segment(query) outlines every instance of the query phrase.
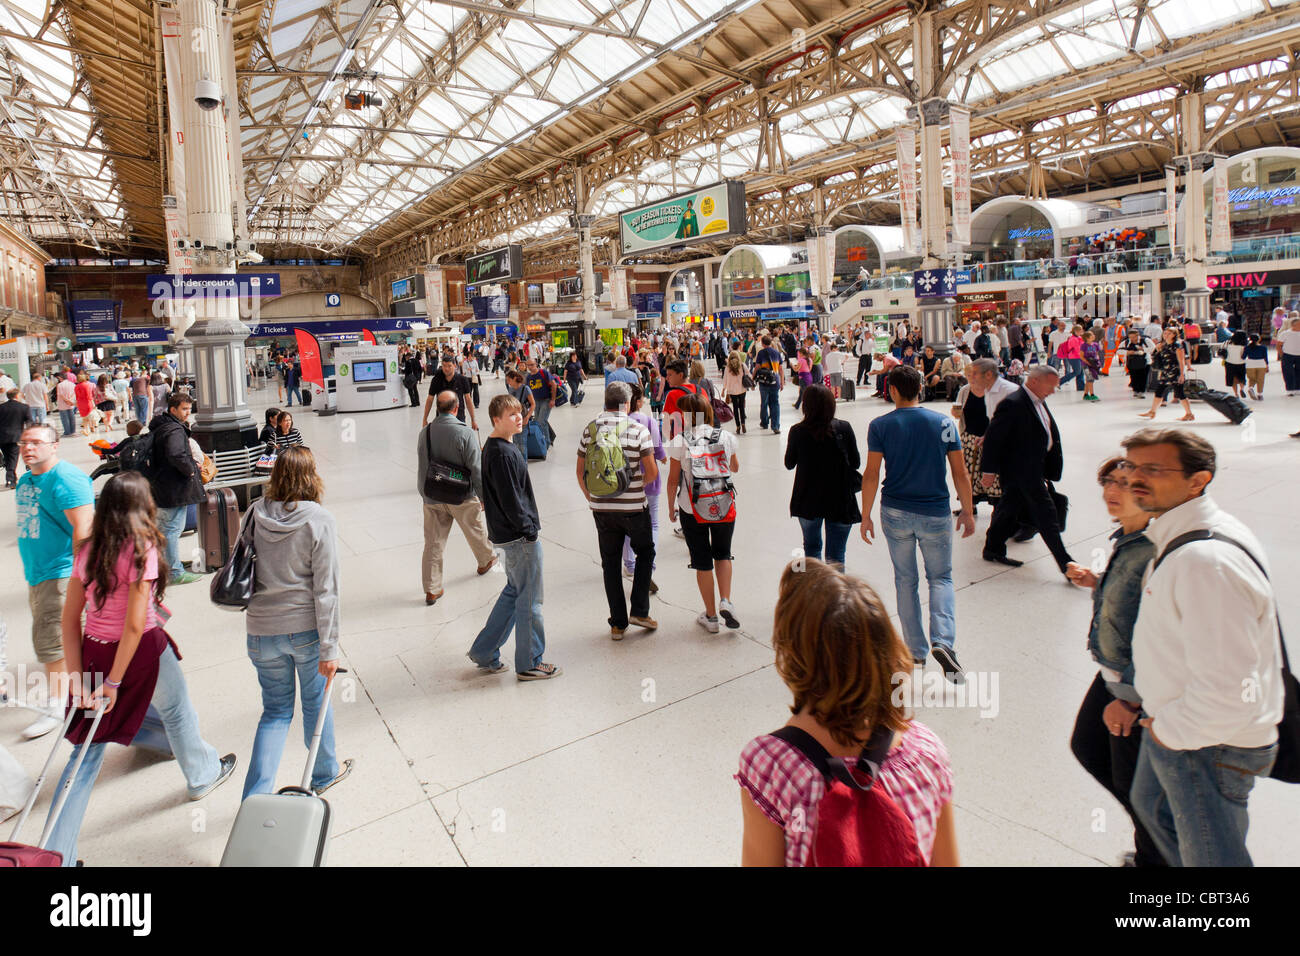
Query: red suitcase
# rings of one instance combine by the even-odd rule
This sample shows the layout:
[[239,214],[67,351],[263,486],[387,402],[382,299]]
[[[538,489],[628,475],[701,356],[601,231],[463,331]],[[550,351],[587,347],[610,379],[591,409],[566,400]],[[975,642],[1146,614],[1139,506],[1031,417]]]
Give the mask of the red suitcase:
[[[65,804],[67,796],[87,754],[88,747],[83,746],[62,790],[57,794],[38,844],[34,846],[18,842],[19,834],[35,803],[62,741],[75,714],[76,709],[69,709],[61,730],[11,834],[9,842],[0,843],[0,868],[30,867],[59,867],[63,865],[62,854],[44,849]],[[102,707],[96,710],[86,738],[87,743],[93,740],[104,711]]]
[[228,487],[208,491],[205,501],[199,505],[199,537],[205,566],[204,570],[214,570],[223,566],[229,558],[240,530],[239,507],[233,490]]

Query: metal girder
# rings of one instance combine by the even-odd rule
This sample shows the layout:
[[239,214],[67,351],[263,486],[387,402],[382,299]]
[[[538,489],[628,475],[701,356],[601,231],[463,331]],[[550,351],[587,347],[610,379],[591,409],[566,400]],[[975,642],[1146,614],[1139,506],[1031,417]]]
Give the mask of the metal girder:
[[[1032,158],[1047,175],[1059,171],[1075,177],[1082,175],[1082,163],[1090,159],[1123,156],[1125,150],[1147,147],[1160,157],[1148,166],[1153,174],[1177,149],[1175,125],[1179,107],[1176,92],[1157,102],[1089,106],[1052,117],[1010,136],[995,130],[973,138],[971,155],[973,187],[991,183],[1011,171],[1028,170]],[[1281,109],[1300,111],[1300,66],[1262,76],[1250,75],[1202,94],[1204,107],[1223,111],[1207,133],[1207,143],[1245,124],[1255,123]],[[437,250],[451,253],[472,248],[477,243],[521,229],[526,223],[554,214],[555,208],[570,208],[567,194],[552,194],[543,200],[529,191],[513,196],[497,207],[421,235],[435,240]],[[892,135],[871,144],[851,170],[829,178],[821,187],[827,209],[835,210],[868,200],[893,205],[897,196],[897,173],[892,161]],[[731,246],[780,226],[804,227],[815,223],[814,191],[759,187],[752,189],[746,212],[752,235],[728,240]],[[577,246],[574,237],[559,237],[552,243],[538,242],[539,254],[547,261],[577,262]],[[608,220],[593,229],[593,237],[616,238],[612,224]],[[680,256],[697,257],[703,254],[698,244]],[[373,268],[382,273],[388,256],[375,260]],[[1104,176],[1095,166],[1092,175]],[[535,261],[530,247],[529,262]]]

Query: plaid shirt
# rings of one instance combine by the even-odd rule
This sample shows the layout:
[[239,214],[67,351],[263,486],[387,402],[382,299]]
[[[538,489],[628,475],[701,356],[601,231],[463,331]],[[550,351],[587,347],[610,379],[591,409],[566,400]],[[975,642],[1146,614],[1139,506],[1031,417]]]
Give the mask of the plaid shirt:
[[[737,781],[769,819],[786,831],[785,866],[797,867],[805,866],[813,844],[818,806],[826,790],[824,779],[802,752],[782,740],[765,734],[749,742],[742,751]],[[931,729],[914,720],[895,748],[887,754],[878,781],[913,823],[922,857],[930,863],[939,813],[952,799],[952,777],[947,750]]]

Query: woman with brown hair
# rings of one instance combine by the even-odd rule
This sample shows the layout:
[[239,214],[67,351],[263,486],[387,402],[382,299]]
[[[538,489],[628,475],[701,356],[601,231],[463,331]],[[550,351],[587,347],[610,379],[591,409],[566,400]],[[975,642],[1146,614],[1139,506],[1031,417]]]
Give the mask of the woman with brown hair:
[[[719,633],[719,614],[728,628],[740,628],[736,611],[730,600],[733,564],[731,545],[736,520],[735,495],[729,479],[740,469],[735,435],[715,427],[711,404],[706,396],[687,393],[678,400],[677,411],[682,417],[684,432],[671,442],[669,475],[666,487],[670,521],[676,521],[680,510],[682,535],[688,547],[689,565],[696,572],[697,584],[706,609],[697,617],[697,623],[710,633]],[[715,578],[718,598],[715,604]]]
[[[237,762],[234,753],[222,757],[202,738],[180,666],[180,653],[162,626],[170,616],[161,603],[169,578],[158,570],[165,547],[148,481],[139,471],[124,471],[112,477],[103,487],[89,537],[78,549],[63,611],[62,638],[73,715],[64,732],[75,747],[55,793],[61,793],[82,747],[90,747],[45,846],[63,855],[63,866],[75,866],[78,832],[109,743],[130,744],[139,731],[151,702],[157,709],[178,764],[187,781],[190,799],[198,800],[229,778]],[[87,741],[91,716],[76,714],[77,709],[93,710],[102,705],[106,709],[93,741]],[[81,683],[89,675],[91,686]]]
[[816,559],[800,559],[786,567],[780,582],[772,636],[776,668],[793,695],[792,716],[777,736],[764,733],[744,747],[736,779],[742,788],[743,866],[803,866],[811,864],[817,832],[819,804],[828,790],[827,781],[806,749],[851,762],[875,746],[884,751],[874,781],[911,823],[917,846],[893,847],[896,856],[919,851],[920,861],[933,866],[956,866],[958,859],[952,808],[952,775],[946,750],[935,734],[922,724],[908,718],[898,697],[900,683],[912,679],[911,654],[899,637],[880,598],[864,580],[845,575]]
[[113,414],[117,407],[117,403],[114,392],[111,377],[107,374],[101,374],[96,381],[94,398],[96,409],[102,413],[105,432],[111,431],[114,427],[113,422]]
[[[339,567],[335,519],[320,504],[323,488],[311,450],[301,446],[281,447],[266,492],[249,510],[256,561],[256,586],[246,614],[247,652],[257,671],[262,693],[263,705],[242,796],[272,791],[295,706],[295,672],[301,694],[305,744],[309,747],[326,684],[339,667]],[[319,795],[349,774],[354,761],[345,760],[341,769],[335,755],[332,713],[326,719],[311,785]]]

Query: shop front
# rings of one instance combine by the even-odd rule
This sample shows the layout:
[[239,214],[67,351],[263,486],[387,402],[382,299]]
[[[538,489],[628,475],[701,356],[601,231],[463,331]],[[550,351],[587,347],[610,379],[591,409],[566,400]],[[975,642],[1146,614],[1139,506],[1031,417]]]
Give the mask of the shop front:
[[971,293],[960,293],[955,296],[959,319],[963,326],[973,321],[991,320],[998,314],[1005,316],[1007,307],[1007,296],[1005,292],[975,292]]
[[[1244,326],[1248,318],[1255,315],[1268,316],[1276,306],[1291,310],[1300,308],[1300,269],[1260,270],[1213,274],[1207,277],[1207,286],[1211,289],[1210,311],[1212,315],[1221,309],[1234,316],[1233,327]],[[1160,286],[1167,314],[1182,305],[1181,294],[1184,288],[1184,280],[1180,277],[1165,279]]]
[[1049,284],[1036,290],[1038,318],[1096,319],[1126,315],[1146,316],[1151,314],[1156,300],[1156,283],[1152,280],[1114,281],[1095,281],[1082,280]]

